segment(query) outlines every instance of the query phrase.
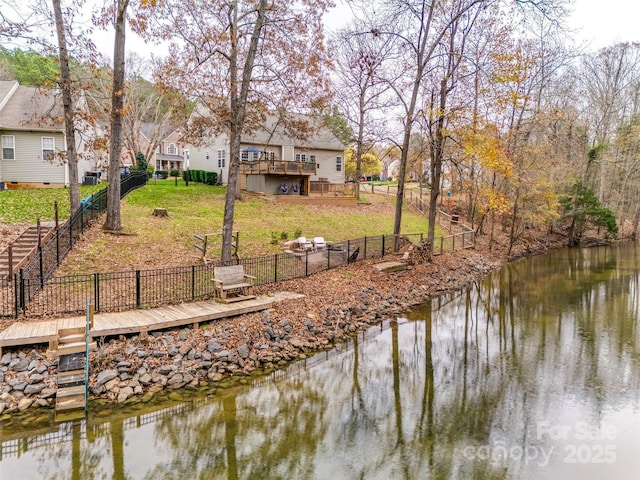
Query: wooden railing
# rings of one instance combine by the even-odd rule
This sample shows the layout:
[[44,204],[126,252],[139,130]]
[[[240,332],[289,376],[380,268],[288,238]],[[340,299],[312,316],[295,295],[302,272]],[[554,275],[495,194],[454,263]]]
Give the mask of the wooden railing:
[[257,161],[243,161],[240,165],[240,174],[265,174],[288,175],[312,175],[316,174],[316,162],[302,162],[275,160],[259,160]]

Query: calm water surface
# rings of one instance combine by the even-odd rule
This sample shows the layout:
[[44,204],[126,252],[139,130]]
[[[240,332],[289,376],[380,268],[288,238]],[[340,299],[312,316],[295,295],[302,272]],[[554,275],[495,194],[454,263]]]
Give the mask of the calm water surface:
[[27,433],[5,421],[1,431],[0,477],[13,479],[416,479],[638,479],[640,473],[640,249],[636,244],[622,247],[564,251],[510,265],[467,290],[432,301],[398,319],[392,319],[329,352],[323,353],[254,383],[215,395],[200,395],[188,401],[145,407],[136,411],[92,412],[89,421],[45,426],[35,421]]

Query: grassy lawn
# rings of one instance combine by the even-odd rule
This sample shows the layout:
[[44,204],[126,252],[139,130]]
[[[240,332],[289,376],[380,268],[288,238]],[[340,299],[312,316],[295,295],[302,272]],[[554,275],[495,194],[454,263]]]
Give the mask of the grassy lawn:
[[[69,190],[65,188],[42,188],[40,189],[25,189],[0,191],[0,224],[10,225],[17,224],[35,224],[38,218],[44,221],[55,219],[54,208],[54,201],[58,202],[60,220],[68,218],[70,209]],[[94,186],[80,186],[80,195],[81,199],[106,187],[106,183]]]
[[[67,258],[61,272],[65,274],[152,268],[197,264],[201,261],[199,253],[194,247],[194,235],[216,233],[222,230],[225,188],[192,183],[187,188],[181,180],[176,187],[174,179],[153,181],[126,196],[122,203],[122,220],[126,235],[113,235],[102,232],[100,220],[86,233],[86,237]],[[321,236],[330,241],[393,233],[395,198],[370,194],[363,197],[370,203],[349,207],[329,207],[317,205],[283,205],[268,197],[244,194],[242,199],[236,202],[234,229],[240,232],[240,253],[243,258],[282,252],[282,240],[272,245],[272,238],[286,236],[292,240],[297,232],[307,237]],[[22,202],[12,200],[11,205],[25,203],[32,206],[16,208],[24,220],[24,211],[38,211],[36,205],[51,204],[56,197],[61,205],[68,190],[57,190],[57,198],[52,190],[6,191],[10,196],[18,192]],[[405,208],[401,231],[405,233],[427,233],[427,219]],[[154,208],[166,208],[170,216],[164,218],[151,215]],[[7,218],[16,218],[18,214],[3,210]],[[213,252],[209,257],[214,258],[218,255]]]

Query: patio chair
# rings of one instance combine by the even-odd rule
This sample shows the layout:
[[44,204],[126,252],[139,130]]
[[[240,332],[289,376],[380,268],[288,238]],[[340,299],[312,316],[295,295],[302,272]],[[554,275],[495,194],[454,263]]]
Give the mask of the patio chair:
[[314,246],[312,242],[306,239],[306,237],[299,237],[298,240],[298,247],[304,251],[310,250],[312,251],[314,250]]
[[313,243],[315,250],[324,250],[326,247],[326,243],[323,237],[314,237],[313,242]]

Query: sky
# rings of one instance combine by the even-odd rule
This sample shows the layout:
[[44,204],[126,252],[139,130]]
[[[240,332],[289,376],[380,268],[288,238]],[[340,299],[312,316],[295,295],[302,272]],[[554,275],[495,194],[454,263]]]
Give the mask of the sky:
[[568,22],[572,29],[576,29],[576,39],[588,42],[590,46],[589,50],[596,50],[613,44],[617,42],[632,41],[640,42],[640,2],[636,0],[575,0],[573,8],[574,12],[569,18]]
[[[573,13],[567,18],[567,25],[574,33],[576,45],[585,45],[588,51],[595,51],[620,41],[635,41],[640,42],[640,0],[575,0],[572,7]],[[335,0],[336,6],[324,18],[329,31],[333,31],[345,25],[353,16],[350,7],[340,0]],[[97,44],[105,46],[101,51],[111,59],[113,50],[113,32],[105,32],[98,35]],[[145,52],[152,48],[143,44],[130,33],[127,38],[127,51]]]

